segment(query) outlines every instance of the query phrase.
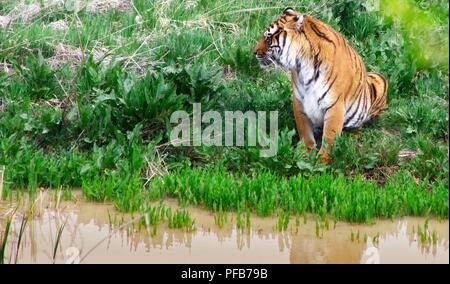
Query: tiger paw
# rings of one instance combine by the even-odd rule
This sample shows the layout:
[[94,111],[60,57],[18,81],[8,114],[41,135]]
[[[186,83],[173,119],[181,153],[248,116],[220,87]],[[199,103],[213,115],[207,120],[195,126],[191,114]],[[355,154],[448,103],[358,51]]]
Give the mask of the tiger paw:
[[315,145],[313,144],[309,145],[306,145],[305,148],[306,152],[309,154],[315,149],[316,149]]
[[320,157],[323,164],[329,164],[330,160],[330,158],[327,152],[324,148],[321,148],[319,152],[318,153],[319,157]]

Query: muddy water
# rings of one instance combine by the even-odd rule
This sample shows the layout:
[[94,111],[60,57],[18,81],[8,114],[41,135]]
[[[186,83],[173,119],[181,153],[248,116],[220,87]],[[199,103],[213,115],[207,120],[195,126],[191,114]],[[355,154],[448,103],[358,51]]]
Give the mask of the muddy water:
[[[418,227],[424,228],[425,218],[406,218],[390,221],[379,221],[374,225],[351,225],[339,222],[335,224],[331,221],[328,229],[322,228],[317,233],[315,220],[311,217],[297,220],[293,217],[287,230],[279,233],[276,218],[261,218],[251,216],[251,229],[237,229],[234,215],[228,214],[228,219],[222,229],[216,225],[214,215],[208,211],[196,208],[188,208],[195,221],[195,231],[187,232],[180,229],[169,229],[163,224],[159,225],[156,235],[144,229],[139,230],[131,224],[136,216],[124,215],[116,211],[111,204],[99,204],[86,201],[79,194],[75,194],[70,201],[56,201],[54,193],[42,192],[39,199],[34,202],[34,217],[27,223],[17,255],[17,243],[22,217],[22,213],[16,213],[6,252],[6,263],[16,262],[16,253],[18,263],[209,263],[449,263],[449,221],[429,220],[428,230],[438,236],[435,243],[423,244],[417,235]],[[0,202],[0,233],[5,230],[5,214],[10,214],[13,207],[29,208],[31,203],[24,201],[20,204],[13,202]],[[55,257],[53,258],[58,230],[65,223]],[[173,207],[177,207],[176,201],[170,200],[164,204]]]

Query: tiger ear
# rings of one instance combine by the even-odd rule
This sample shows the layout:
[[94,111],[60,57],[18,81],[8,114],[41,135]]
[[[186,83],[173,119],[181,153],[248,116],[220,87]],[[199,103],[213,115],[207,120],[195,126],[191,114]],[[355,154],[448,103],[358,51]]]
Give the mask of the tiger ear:
[[304,15],[303,14],[299,14],[301,15],[297,15],[294,19],[296,28],[296,30],[300,31],[302,28],[304,19]]
[[287,15],[285,14],[290,15],[295,14],[295,10],[293,8],[290,7],[286,8],[283,12],[283,14]]

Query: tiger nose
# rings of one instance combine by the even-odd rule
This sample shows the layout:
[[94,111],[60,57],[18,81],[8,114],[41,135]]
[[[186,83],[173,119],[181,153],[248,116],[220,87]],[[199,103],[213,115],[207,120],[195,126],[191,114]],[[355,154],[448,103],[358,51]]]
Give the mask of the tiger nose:
[[257,48],[256,47],[253,51],[254,55],[258,57],[261,57],[263,54],[262,50]]

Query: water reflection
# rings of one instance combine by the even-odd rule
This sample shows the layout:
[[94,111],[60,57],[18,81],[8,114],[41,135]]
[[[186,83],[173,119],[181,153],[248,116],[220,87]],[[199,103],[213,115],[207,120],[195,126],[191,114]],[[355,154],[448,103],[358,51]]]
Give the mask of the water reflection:
[[[154,236],[151,230],[139,229],[133,225],[120,228],[124,224],[132,220],[134,216],[127,216],[117,213],[110,204],[94,204],[80,200],[76,202],[47,203],[35,211],[35,217],[29,221],[22,239],[17,261],[19,263],[52,263],[57,231],[65,224],[61,240],[54,261],[58,263],[243,263],[449,263],[448,241],[449,237],[448,221],[440,222],[434,220],[429,222],[429,230],[436,232],[438,237],[435,243],[422,244],[418,238],[417,230],[419,226],[424,226],[425,219],[415,218],[408,218],[396,221],[380,221],[373,226],[337,223],[335,227],[325,230],[317,238],[315,221],[311,218],[305,225],[302,221],[298,226],[292,221],[287,231],[279,232],[276,228],[277,219],[252,217],[250,230],[239,230],[235,228],[232,214],[224,227],[220,229],[215,225],[214,217],[210,212],[195,208],[188,209],[196,220],[196,232],[187,232],[177,229],[170,229],[161,225]],[[16,213],[7,247],[7,262],[14,263],[16,254],[22,215]],[[9,206],[2,205],[0,213],[8,212]],[[4,227],[4,220],[0,218],[0,232]],[[359,237],[351,237],[352,232]]]

